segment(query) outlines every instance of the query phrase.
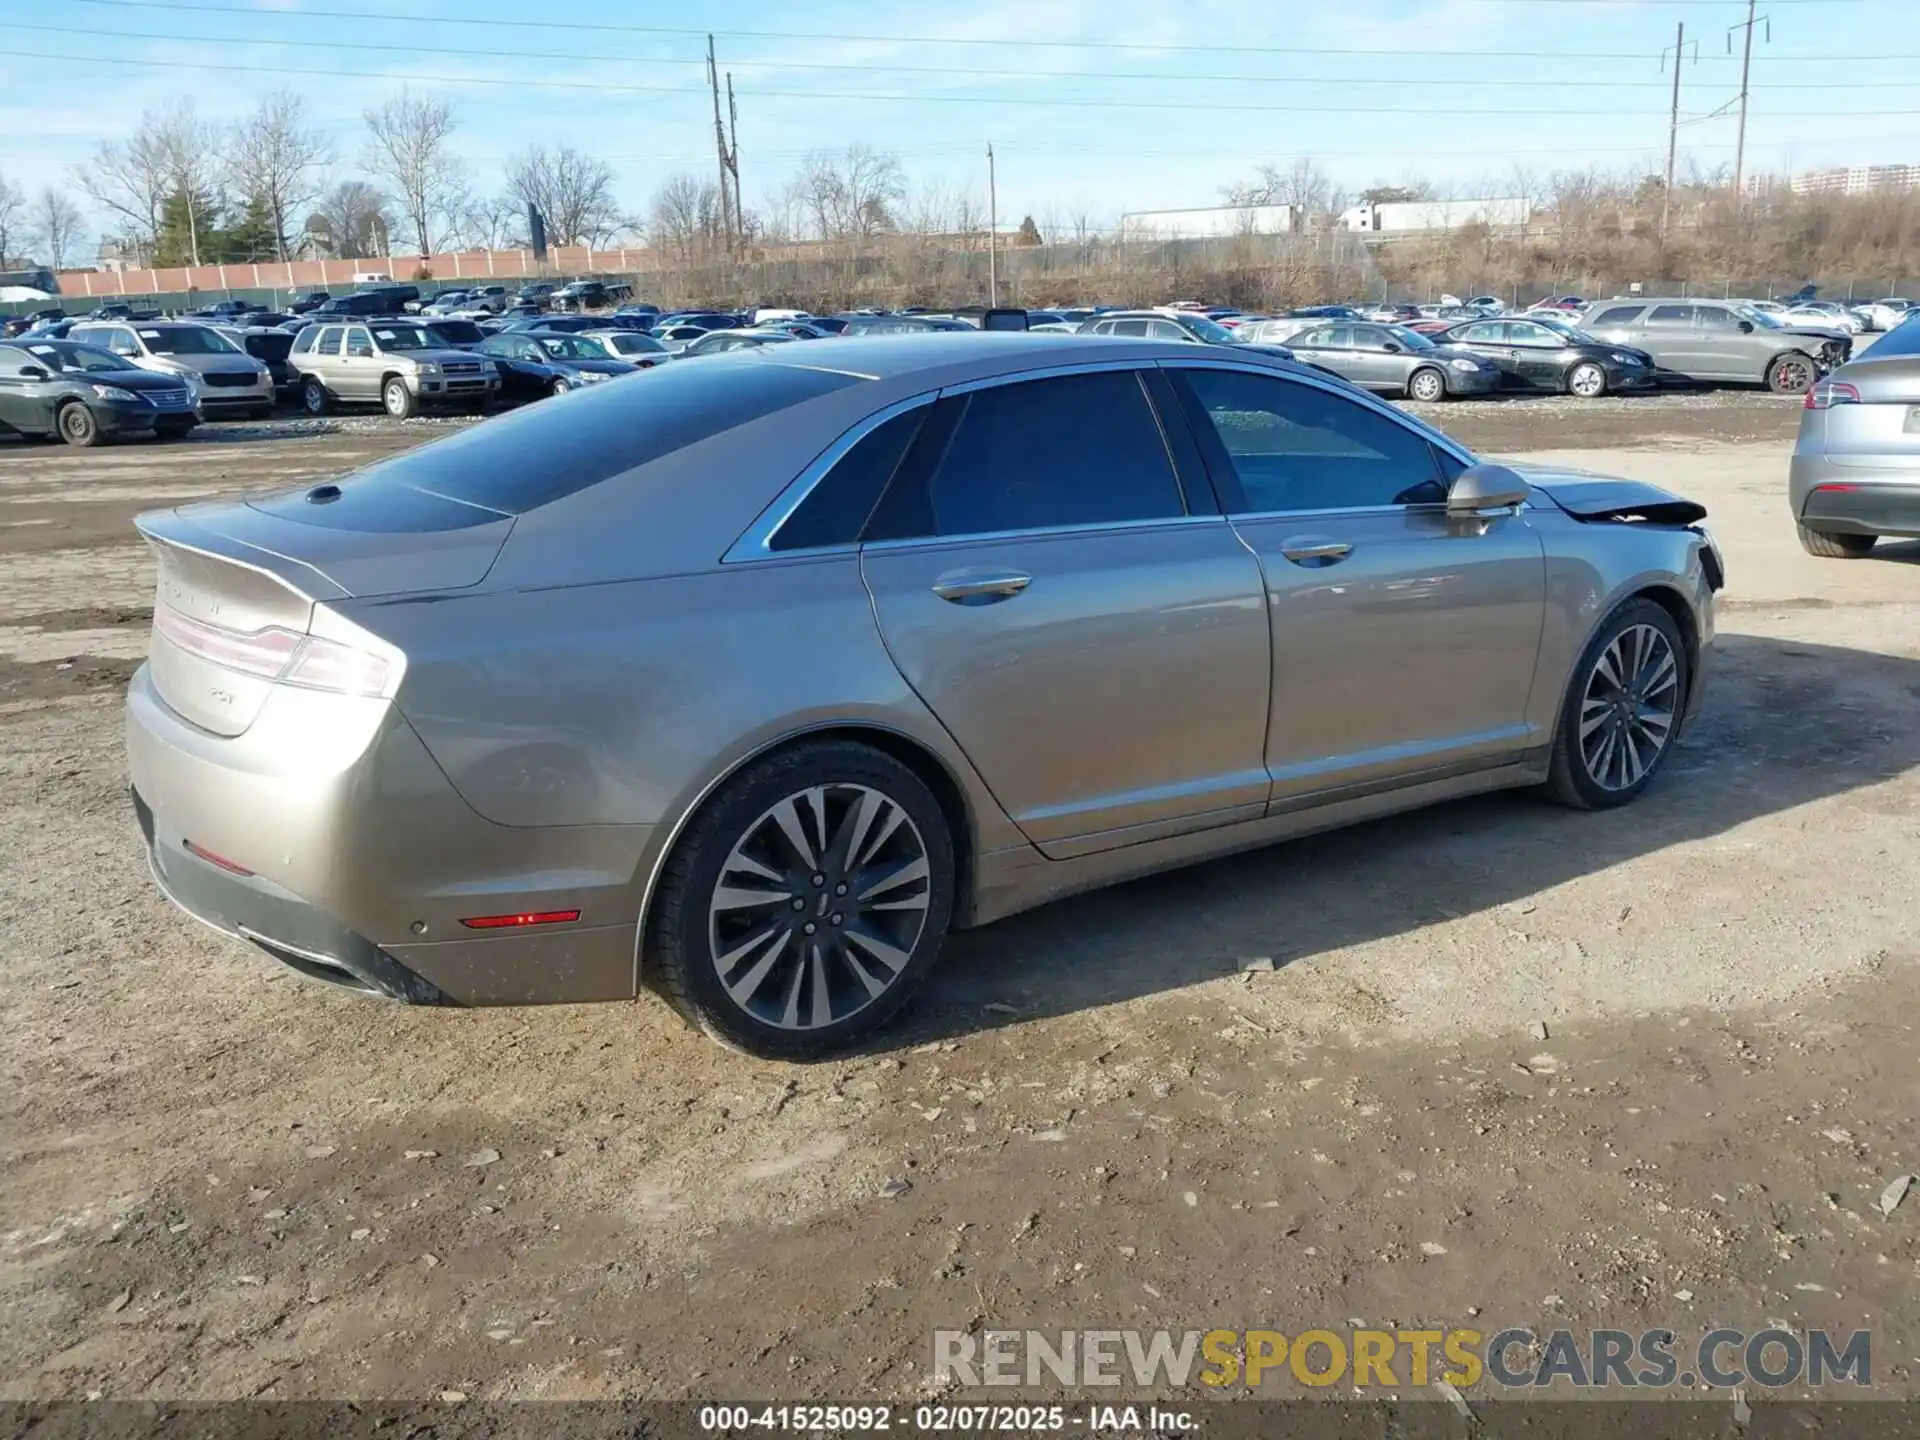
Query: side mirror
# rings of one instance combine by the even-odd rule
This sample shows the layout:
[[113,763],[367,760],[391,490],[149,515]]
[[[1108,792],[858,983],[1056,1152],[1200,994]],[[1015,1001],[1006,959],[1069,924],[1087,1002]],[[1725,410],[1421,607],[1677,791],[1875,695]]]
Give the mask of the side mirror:
[[1448,513],[1454,516],[1483,516],[1491,512],[1514,507],[1524,502],[1529,494],[1529,485],[1515,470],[1498,464],[1482,463],[1471,466],[1454,479],[1448,491],[1447,503]]
[[43,381],[49,378],[49,372],[42,367],[29,365],[22,368],[18,373],[24,380]]
[[1397,342],[1388,341],[1383,346],[1383,350],[1388,353],[1402,353],[1402,348]]
[[1743,319],[1738,322],[1741,333],[1750,334],[1754,332],[1754,326],[1752,322]]

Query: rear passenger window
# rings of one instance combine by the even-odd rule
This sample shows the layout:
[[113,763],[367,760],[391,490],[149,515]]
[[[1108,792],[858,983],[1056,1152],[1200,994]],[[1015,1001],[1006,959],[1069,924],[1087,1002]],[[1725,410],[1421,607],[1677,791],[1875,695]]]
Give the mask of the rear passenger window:
[[956,419],[942,455],[929,456],[924,443],[890,490],[867,535],[871,539],[975,535],[1177,518],[1187,513],[1159,425],[1136,375],[1129,370],[1026,381],[989,388],[955,398]]
[[1647,323],[1659,325],[1690,325],[1693,320],[1695,306],[1687,305],[1663,305],[1654,307],[1648,317]]
[[1627,325],[1635,322],[1642,312],[1644,306],[1635,305],[1612,307],[1601,312],[1585,323],[1590,327]]
[[832,466],[772,537],[768,548],[776,552],[852,543],[857,541],[873,510],[932,407],[923,404],[881,423],[847,450]]
[[1211,468],[1238,482],[1242,495],[1228,513],[1280,513],[1444,502],[1446,492],[1427,439],[1417,431],[1363,405],[1309,385],[1242,372],[1194,368],[1177,373],[1202,416],[1196,416]]
[[1144,338],[1148,333],[1148,323],[1144,318],[1111,322],[1110,327],[1102,332],[1120,336]]

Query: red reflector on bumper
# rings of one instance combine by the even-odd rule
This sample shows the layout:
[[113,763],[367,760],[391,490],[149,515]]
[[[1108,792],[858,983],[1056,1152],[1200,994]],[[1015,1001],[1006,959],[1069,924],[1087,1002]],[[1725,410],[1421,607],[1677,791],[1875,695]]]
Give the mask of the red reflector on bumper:
[[1816,486],[1814,491],[1819,492],[1825,491],[1854,493],[1859,491],[1862,487],[1858,485],[1849,483],[1825,483]]
[[245,877],[252,877],[256,873],[236,863],[189,840],[183,840],[183,846],[188,852],[205,861],[230,873]]
[[526,913],[466,918],[460,922],[464,927],[478,929],[509,928],[574,922],[578,920],[581,912],[577,909],[559,911]]

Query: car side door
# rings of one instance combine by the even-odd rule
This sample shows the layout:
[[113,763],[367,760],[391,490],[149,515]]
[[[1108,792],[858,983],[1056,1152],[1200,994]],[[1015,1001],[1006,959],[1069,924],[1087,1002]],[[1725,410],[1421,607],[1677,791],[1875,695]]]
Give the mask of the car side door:
[[1526,718],[1545,610],[1545,549],[1523,514],[1457,518],[1446,511],[1447,484],[1467,464],[1389,407],[1309,379],[1167,362],[1234,528],[1260,560],[1270,616],[1273,656],[1267,761],[1279,810],[1509,763],[1549,742]]
[[1349,379],[1368,389],[1402,392],[1410,370],[1403,347],[1381,326],[1369,323],[1357,323],[1346,327],[1351,339]]
[[1342,323],[1317,326],[1286,343],[1311,363],[1359,384],[1362,360],[1353,346],[1353,326]]
[[55,388],[49,381],[56,372],[50,360],[36,355],[28,348],[0,344],[0,430],[10,429],[19,433],[39,435],[51,433],[54,427],[54,404],[51,398]]
[[1010,377],[941,395],[864,533],[862,567],[882,637],[902,675],[965,752],[997,800],[1035,846],[1056,860],[1261,815],[1268,799],[1264,755],[1270,646],[1259,566],[1219,512],[1187,430],[1148,399],[1162,383],[1150,367],[1097,365],[1062,373]]
[[369,402],[379,398],[380,362],[371,332],[364,323],[346,326],[341,355],[335,363],[337,380],[333,388],[341,399],[352,402]]
[[1698,333],[1694,321],[1694,306],[1689,303],[1653,305],[1640,322],[1638,346],[1652,354],[1660,367],[1685,375],[1698,377],[1701,370]]
[[1462,344],[1472,349],[1474,353],[1496,365],[1501,370],[1504,385],[1524,385],[1526,381],[1521,369],[1518,351],[1508,343],[1506,322],[1495,320],[1480,320],[1444,337],[1435,337],[1443,343]]
[[1516,373],[1532,388],[1557,391],[1561,386],[1566,355],[1565,338],[1545,326],[1527,320],[1509,320],[1504,323],[1506,338],[1513,352]]
[[1764,381],[1768,363],[1776,349],[1772,341],[1747,322],[1748,329],[1742,330],[1743,321],[1731,308],[1716,304],[1697,304],[1695,308],[1695,341],[1702,378],[1754,382]]

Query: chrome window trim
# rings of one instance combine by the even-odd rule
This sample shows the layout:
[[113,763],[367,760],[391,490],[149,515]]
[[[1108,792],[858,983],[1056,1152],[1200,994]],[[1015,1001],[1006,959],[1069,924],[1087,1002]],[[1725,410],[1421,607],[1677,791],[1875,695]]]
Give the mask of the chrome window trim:
[[[1369,392],[1352,390],[1320,379],[1312,375],[1251,365],[1232,357],[1197,356],[1192,358],[1162,358],[1152,362],[1165,369],[1200,367],[1233,371],[1315,388],[1332,396],[1360,404],[1389,420],[1410,429],[1466,466],[1480,463],[1475,455],[1443,432]],[[1321,514],[1334,513],[1326,511],[1275,512]],[[1408,507],[1383,507],[1396,510]]]
[[797,558],[858,550],[858,542],[775,551],[770,544],[775,534],[806,501],[826,474],[851,450],[881,425],[917,408],[933,405],[942,392],[930,390],[894,403],[861,419],[846,430],[788,483],[749,528],[721,556],[721,564]]
[[1201,515],[1188,514],[1179,516],[971,533],[963,535],[923,536],[868,542],[857,548],[865,552],[890,553],[913,549],[959,548],[979,543],[1096,535],[1110,533],[1189,526],[1204,523],[1227,525],[1228,517],[1213,514]]
[[[941,397],[964,394],[1029,381],[1069,377],[1080,374],[1122,371],[1137,372],[1154,366],[1157,362],[1152,356],[1127,360],[1108,360],[1064,362],[983,377],[945,386],[938,392]],[[1143,391],[1143,397],[1151,407],[1151,398]]]

